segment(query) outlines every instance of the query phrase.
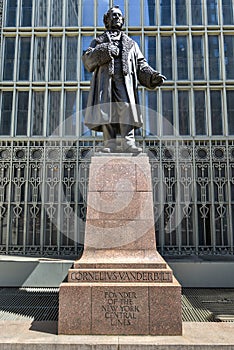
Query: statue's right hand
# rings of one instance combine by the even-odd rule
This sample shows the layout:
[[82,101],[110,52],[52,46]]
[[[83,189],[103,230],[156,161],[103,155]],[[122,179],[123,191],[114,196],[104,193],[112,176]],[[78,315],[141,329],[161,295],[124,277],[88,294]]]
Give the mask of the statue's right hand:
[[111,53],[112,56],[117,57],[119,56],[119,48],[118,47],[114,45],[110,45],[110,49]]

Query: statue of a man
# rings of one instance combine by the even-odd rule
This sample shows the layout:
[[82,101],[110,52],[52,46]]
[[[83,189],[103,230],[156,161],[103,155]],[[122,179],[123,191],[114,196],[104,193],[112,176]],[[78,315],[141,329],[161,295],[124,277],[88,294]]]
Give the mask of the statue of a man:
[[82,57],[84,65],[89,72],[94,72],[91,85],[85,119],[85,123],[90,129],[103,132],[104,144],[102,152],[110,153],[116,151],[116,138],[117,134],[121,134],[121,144],[123,152],[132,153],[139,153],[143,150],[135,145],[134,129],[142,127],[142,116],[139,104],[137,88],[137,81],[149,89],[154,89],[158,86],[162,85],[166,78],[148,65],[136,42],[121,31],[124,22],[124,18],[121,11],[117,5],[108,10],[103,19],[106,29],[104,33],[98,36],[91,42],[90,46],[84,53]]

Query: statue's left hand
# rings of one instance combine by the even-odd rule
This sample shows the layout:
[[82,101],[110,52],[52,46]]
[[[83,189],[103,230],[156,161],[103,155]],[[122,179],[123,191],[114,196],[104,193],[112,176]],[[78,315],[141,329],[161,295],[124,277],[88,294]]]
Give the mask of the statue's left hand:
[[161,86],[167,78],[163,75],[157,72],[153,73],[153,74],[151,78],[151,83],[154,85]]

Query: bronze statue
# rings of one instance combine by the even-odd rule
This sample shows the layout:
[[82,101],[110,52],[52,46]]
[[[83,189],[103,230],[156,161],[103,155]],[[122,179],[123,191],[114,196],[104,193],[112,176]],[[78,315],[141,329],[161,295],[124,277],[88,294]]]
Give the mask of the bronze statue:
[[91,85],[85,119],[85,123],[90,129],[103,132],[104,144],[102,151],[108,153],[116,151],[116,135],[120,133],[122,140],[122,151],[130,153],[139,153],[143,150],[135,145],[134,129],[142,127],[142,117],[140,109],[137,88],[137,81],[149,89],[154,89],[158,86],[162,85],[166,77],[162,75],[149,66],[139,48],[136,42],[121,31],[124,22],[124,18],[121,11],[117,5],[108,10],[103,19],[105,25],[106,31],[91,42],[90,46],[84,53],[82,57],[84,65],[89,72],[94,72]]

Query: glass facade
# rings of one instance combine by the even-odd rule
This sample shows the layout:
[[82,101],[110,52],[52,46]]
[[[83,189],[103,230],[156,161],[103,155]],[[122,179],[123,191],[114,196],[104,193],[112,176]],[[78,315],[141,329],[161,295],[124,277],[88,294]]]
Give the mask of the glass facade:
[[[101,135],[90,131],[83,123],[91,75],[84,67],[81,61],[82,53],[96,35],[103,32],[103,14],[114,2],[110,0],[0,0],[1,21],[0,74],[0,233],[0,245],[3,252],[15,250],[42,252],[63,253],[72,252],[77,249],[78,236],[82,234],[84,225],[88,161],[86,154],[102,141]],[[136,139],[149,153],[153,171],[156,226],[158,246],[163,254],[174,254],[233,253],[234,200],[233,196],[234,142],[233,102],[234,94],[234,5],[232,0],[122,0],[117,2],[125,15],[125,30],[139,45],[149,63],[167,77],[166,83],[154,92],[140,87],[140,97],[143,108],[144,126]],[[63,188],[66,195],[64,199],[56,198],[57,191]],[[46,184],[40,182],[44,176]],[[79,180],[79,191],[75,184]],[[160,170],[165,176],[160,177]],[[44,194],[49,191],[49,198]],[[75,216],[68,214],[75,211]]]

